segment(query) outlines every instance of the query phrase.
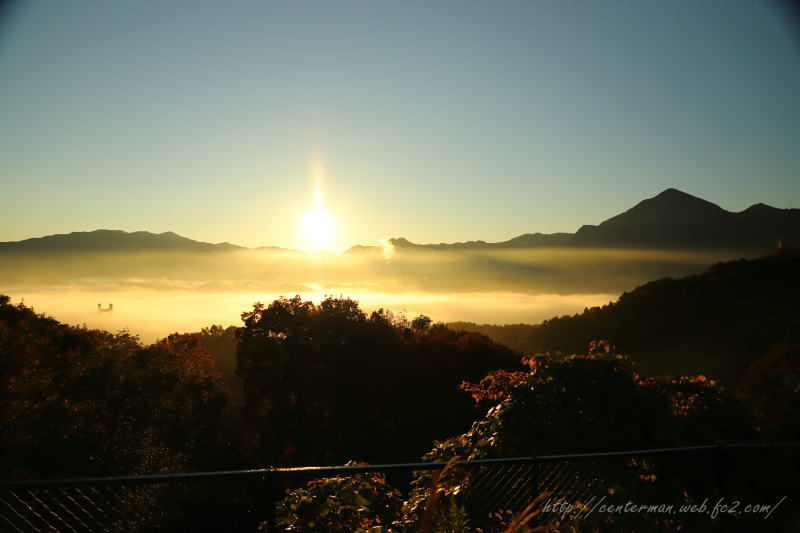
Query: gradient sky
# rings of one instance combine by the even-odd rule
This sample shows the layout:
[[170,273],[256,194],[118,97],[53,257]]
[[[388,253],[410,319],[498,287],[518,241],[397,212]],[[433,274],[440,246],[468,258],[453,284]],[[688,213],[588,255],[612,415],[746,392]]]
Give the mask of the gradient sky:
[[525,232],[575,231],[580,225],[603,220],[668,187],[676,187],[736,211],[758,201],[781,207],[800,207],[800,40],[786,13],[770,2],[746,0],[612,1],[261,2],[166,1],[75,1],[22,2],[5,11],[0,27],[0,241],[99,228],[176,232],[199,240],[297,247],[300,219],[313,205],[312,166],[324,166],[324,204],[340,223],[334,249],[400,235],[415,241],[503,240]]

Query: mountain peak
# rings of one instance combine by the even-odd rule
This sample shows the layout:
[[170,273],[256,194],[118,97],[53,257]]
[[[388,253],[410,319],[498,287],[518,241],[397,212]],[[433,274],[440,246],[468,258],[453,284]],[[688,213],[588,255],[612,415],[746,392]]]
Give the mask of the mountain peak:
[[414,246],[414,243],[411,243],[410,241],[403,237],[399,237],[397,238],[393,238],[389,239],[389,242],[394,246]]
[[657,195],[651,198],[644,200],[635,206],[634,209],[640,205],[652,206],[653,205],[667,205],[676,207],[681,206],[691,206],[697,209],[712,211],[717,212],[724,211],[721,207],[711,202],[674,188],[668,188]]
[[781,209],[759,202],[750,206],[746,209],[742,211],[742,213],[755,214],[755,213],[760,214],[773,213],[780,212]]
[[695,197],[687,193],[682,191],[675,188],[668,188],[663,191],[652,198],[653,199],[668,199],[673,198],[694,199],[698,199]]
[[664,222],[672,223],[680,221],[700,220],[728,213],[718,205],[673,188],[668,188],[652,198],[643,200],[630,209],[603,222],[600,226],[635,225],[647,225]]

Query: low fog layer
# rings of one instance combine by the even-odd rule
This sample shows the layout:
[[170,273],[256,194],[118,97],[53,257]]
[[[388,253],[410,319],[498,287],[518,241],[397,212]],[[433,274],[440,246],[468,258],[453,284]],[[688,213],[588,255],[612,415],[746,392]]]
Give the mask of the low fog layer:
[[[381,308],[410,315],[424,313],[439,321],[463,320],[484,323],[535,323],[555,315],[570,314],[613,300],[622,292],[652,279],[698,272],[717,261],[739,257],[736,252],[715,252],[552,248],[472,250],[426,250],[377,247],[340,254],[309,254],[276,249],[122,253],[84,252],[38,252],[7,254],[0,259],[0,291],[62,321],[113,330],[127,328],[148,341],[175,331],[193,331],[212,324],[239,324],[239,315],[257,301],[267,302],[277,297],[297,294],[316,301],[326,295],[343,295],[358,299],[366,310]],[[114,304],[112,313],[97,313],[97,303]]]

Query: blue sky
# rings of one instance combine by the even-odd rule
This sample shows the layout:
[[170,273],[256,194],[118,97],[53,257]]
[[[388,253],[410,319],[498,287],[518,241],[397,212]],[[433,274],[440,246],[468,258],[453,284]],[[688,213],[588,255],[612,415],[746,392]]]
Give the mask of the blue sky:
[[324,207],[338,220],[333,249],[400,235],[418,242],[506,239],[525,232],[575,231],[583,223],[597,223],[668,187],[676,187],[737,211],[759,201],[780,207],[800,207],[800,39],[778,4],[745,0],[617,1],[258,2],[164,1],[110,2],[21,2],[7,12],[0,28],[0,241],[95,228],[176,232],[200,240],[297,247],[302,215],[314,206],[313,167],[324,167]]

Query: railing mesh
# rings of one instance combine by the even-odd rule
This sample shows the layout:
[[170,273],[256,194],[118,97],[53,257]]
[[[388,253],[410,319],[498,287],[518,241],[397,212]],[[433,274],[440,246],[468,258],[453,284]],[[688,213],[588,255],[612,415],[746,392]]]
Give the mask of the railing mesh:
[[[276,522],[276,508],[288,509],[278,504],[291,491],[308,486],[310,480],[379,475],[408,501],[395,522],[384,521],[376,531],[419,531],[424,508],[431,504],[431,485],[443,496],[436,505],[443,507],[456,503],[464,516],[460,526],[449,526],[434,522],[430,532],[449,533],[448,526],[476,532],[507,531],[514,518],[526,512],[530,515],[521,531],[800,531],[795,474],[800,471],[800,450],[796,445],[753,446],[704,446],[680,449],[456,462],[452,464],[426,463],[262,470],[135,477],[34,481],[8,481],[0,484],[0,531],[132,532],[137,531],[301,531]],[[333,531],[332,526],[307,526],[307,531]],[[416,493],[417,509],[409,504]]]

